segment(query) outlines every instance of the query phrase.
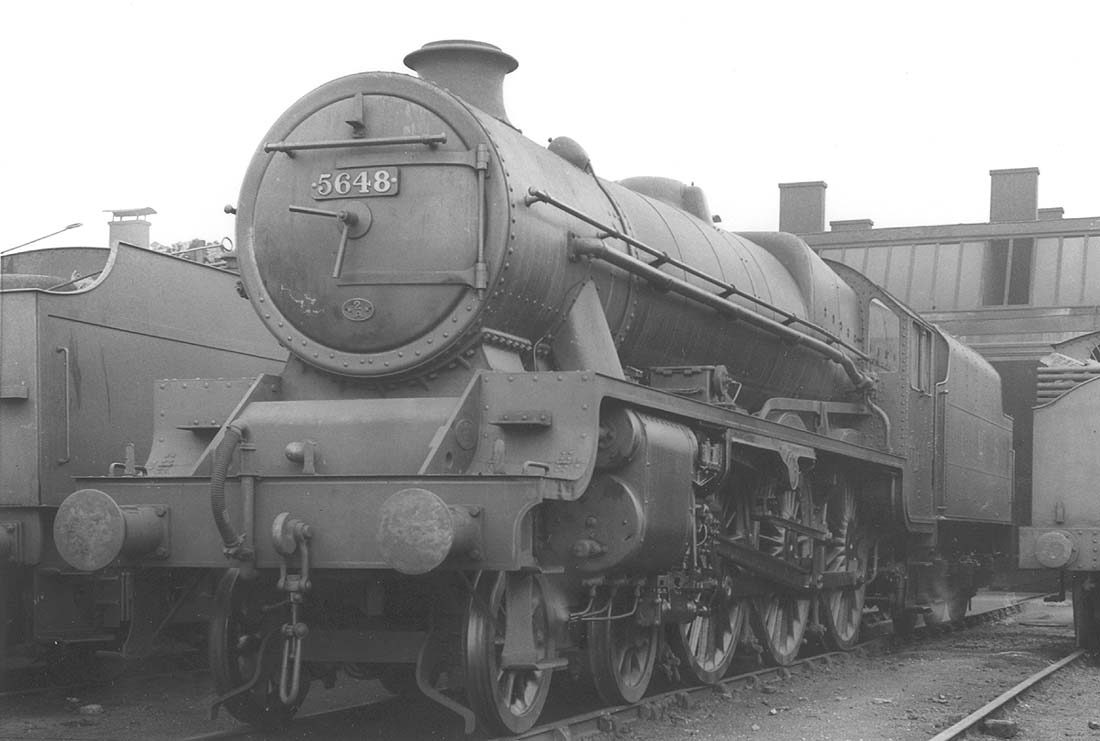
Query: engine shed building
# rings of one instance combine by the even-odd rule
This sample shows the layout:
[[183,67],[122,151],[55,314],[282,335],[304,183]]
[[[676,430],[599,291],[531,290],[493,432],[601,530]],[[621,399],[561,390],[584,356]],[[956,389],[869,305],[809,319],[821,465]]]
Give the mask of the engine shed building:
[[1039,359],[1051,352],[1051,345],[1100,328],[1100,216],[1066,219],[1062,208],[1038,208],[1038,167],[991,170],[990,219],[985,223],[876,228],[870,219],[831,221],[825,230],[825,182],[780,183],[780,230],[798,234],[823,257],[850,265],[881,285],[930,320],[976,349],[996,368],[1002,377],[1005,410],[1015,419],[1016,480],[1014,514],[1018,523],[1028,523],[1031,515],[1032,416]]

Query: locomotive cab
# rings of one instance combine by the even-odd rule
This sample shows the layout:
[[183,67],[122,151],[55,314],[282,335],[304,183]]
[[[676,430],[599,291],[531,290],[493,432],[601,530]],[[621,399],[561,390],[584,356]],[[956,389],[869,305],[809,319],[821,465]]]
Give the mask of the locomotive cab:
[[901,618],[907,621],[915,614],[923,614],[926,621],[941,622],[962,619],[972,594],[992,576],[989,554],[1009,552],[1013,506],[1013,477],[1012,420],[1003,413],[1000,378],[992,367],[974,351],[927,322],[850,267],[830,261],[829,265],[855,287],[868,312],[867,347],[878,368],[878,398],[887,419],[907,421],[904,425],[889,427],[889,446],[906,460],[895,505],[908,524],[910,535],[904,547],[910,559],[931,565],[916,567],[910,575],[907,602],[913,610]]

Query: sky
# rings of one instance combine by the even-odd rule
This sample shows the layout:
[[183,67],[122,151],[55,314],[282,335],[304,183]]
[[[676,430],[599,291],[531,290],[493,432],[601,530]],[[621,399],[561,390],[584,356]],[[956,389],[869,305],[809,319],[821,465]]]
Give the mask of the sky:
[[108,210],[153,207],[151,238],[161,243],[232,236],[234,220],[221,209],[235,200],[250,157],[272,123],[297,99],[330,79],[370,69],[405,72],[404,55],[435,39],[466,38],[494,43],[518,59],[520,67],[505,80],[505,104],[511,121],[537,143],[562,134],[582,143],[600,176],[615,180],[638,175],[667,176],[701,186],[727,230],[777,229],[780,182],[827,181],[827,220],[871,218],[877,227],[984,222],[989,217],[989,169],[1039,167],[1039,207],[1063,206],[1067,218],[1100,215],[1100,50],[1100,2],[1028,2],[839,2],[521,2],[445,3],[429,0],[378,2],[243,0],[169,2],[39,0],[6,5],[0,55],[4,178],[0,176],[0,251],[79,221],[85,225],[35,245],[106,245]]

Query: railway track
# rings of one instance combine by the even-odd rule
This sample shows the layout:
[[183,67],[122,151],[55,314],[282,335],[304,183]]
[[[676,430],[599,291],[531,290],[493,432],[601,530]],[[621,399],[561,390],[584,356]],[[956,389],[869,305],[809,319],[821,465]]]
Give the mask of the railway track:
[[1018,699],[1037,684],[1059,671],[1069,666],[1086,655],[1087,651],[1082,649],[1073,652],[1062,659],[1030,676],[958,722],[931,738],[930,741],[951,741],[963,737],[971,729],[977,728],[992,718],[1010,703]]
[[[884,634],[864,640],[853,652],[823,652],[803,658],[786,667],[771,666],[736,674],[715,685],[681,686],[649,695],[637,704],[593,709],[552,720],[518,736],[495,738],[475,735],[476,741],[501,741],[506,738],[528,741],[557,741],[617,737],[636,725],[687,712],[709,696],[718,693],[727,695],[739,690],[762,687],[783,681],[798,673],[812,674],[827,670],[831,665],[845,661],[852,655],[886,653],[907,644],[997,621],[1021,611],[1026,604],[1043,597],[1035,596],[981,613],[967,616],[957,623],[918,627],[909,635]],[[352,725],[359,728],[375,719],[382,719],[393,711],[414,715],[405,703],[400,711],[395,711],[397,698],[388,698],[366,704],[301,715],[293,723],[304,739],[318,734],[331,723]],[[188,737],[185,741],[211,741],[215,739],[261,738],[257,731],[244,726],[234,729]],[[440,737],[448,737],[446,731],[440,730]],[[463,738],[460,731],[454,738]],[[430,714],[435,708],[427,708]]]
[[[826,667],[832,662],[846,660],[848,652],[832,651],[809,656],[783,667],[770,667],[729,677],[716,685],[703,685],[677,689],[647,697],[635,705],[610,708],[580,715],[555,723],[539,726],[516,738],[528,741],[560,741],[564,739],[581,739],[600,734],[616,735],[635,722],[651,720],[663,716],[673,709],[688,710],[705,694],[726,693],[741,687],[751,688],[773,681],[789,678],[796,671],[813,672],[819,667]],[[908,641],[921,636],[940,634],[996,621],[1022,610],[1024,604],[1040,597],[1034,597],[993,610],[965,617],[959,623],[928,626],[915,629],[910,637],[893,634],[878,636],[862,642],[854,652],[858,655],[872,651],[888,649],[891,643]]]

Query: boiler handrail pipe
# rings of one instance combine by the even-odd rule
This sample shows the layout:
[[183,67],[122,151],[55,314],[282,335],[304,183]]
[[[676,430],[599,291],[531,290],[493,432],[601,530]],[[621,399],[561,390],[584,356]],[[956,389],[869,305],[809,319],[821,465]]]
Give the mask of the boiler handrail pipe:
[[826,338],[827,343],[843,347],[863,360],[869,360],[868,356],[839,337],[820,326],[737,288],[733,284],[720,279],[671,256],[665,252],[654,248],[601,222],[544,192],[531,186],[525,201],[528,206],[538,202],[546,203],[602,231],[605,235],[622,241],[656,258],[649,266],[655,268],[667,264],[682,270],[723,290],[717,297],[724,298],[733,295],[743,298],[784,317],[784,325],[801,324],[819,333]]
[[862,391],[870,389],[875,381],[857,368],[853,359],[836,347],[824,341],[814,338],[787,325],[755,313],[731,301],[689,283],[609,246],[599,239],[574,237],[569,241],[570,259],[586,256],[601,260],[627,271],[652,283],[659,289],[673,292],[715,309],[733,319],[759,327],[792,344],[804,346],[841,366],[855,387]]

